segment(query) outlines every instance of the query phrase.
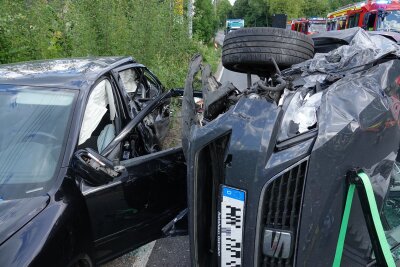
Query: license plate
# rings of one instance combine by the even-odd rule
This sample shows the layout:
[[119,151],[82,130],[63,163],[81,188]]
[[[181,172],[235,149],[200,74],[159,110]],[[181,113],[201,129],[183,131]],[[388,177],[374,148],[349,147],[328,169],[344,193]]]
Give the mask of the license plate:
[[225,186],[221,186],[221,199],[219,213],[219,225],[218,238],[219,248],[220,266],[230,266],[232,267],[241,266],[242,262],[242,243],[243,235],[244,215],[245,191]]

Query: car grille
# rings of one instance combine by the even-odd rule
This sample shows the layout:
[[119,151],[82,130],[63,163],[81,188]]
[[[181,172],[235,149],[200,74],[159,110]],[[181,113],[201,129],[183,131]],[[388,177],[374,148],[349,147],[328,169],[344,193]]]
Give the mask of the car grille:
[[[264,229],[269,229],[273,231],[290,233],[292,240],[290,243],[290,254],[286,259],[278,256],[273,257],[271,256],[263,255],[263,266],[267,267],[271,266],[275,267],[284,266],[293,266],[294,254],[294,246],[295,248],[297,230],[299,223],[300,209],[302,201],[304,182],[306,174],[307,165],[307,161],[305,161],[285,172],[274,179],[272,183],[269,184],[265,192],[264,201],[264,218],[263,223]],[[281,252],[276,255],[282,254]]]
[[224,162],[230,138],[230,133],[227,133],[208,144],[197,153],[197,164],[195,164],[195,179],[193,179],[195,184],[191,186],[196,188],[196,197],[194,202],[196,214],[195,215],[195,228],[194,233],[196,240],[198,259],[198,266],[216,266],[218,261],[217,254],[218,249],[217,236],[218,227],[217,224],[217,212],[219,203],[220,185],[224,183],[225,175],[225,165],[228,164]]

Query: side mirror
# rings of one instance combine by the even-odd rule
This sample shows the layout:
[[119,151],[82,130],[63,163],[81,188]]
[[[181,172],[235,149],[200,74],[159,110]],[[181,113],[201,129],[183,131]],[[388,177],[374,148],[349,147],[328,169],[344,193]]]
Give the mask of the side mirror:
[[99,186],[104,185],[112,181],[116,177],[120,176],[123,170],[116,170],[112,162],[92,149],[88,148],[86,149],[82,149],[75,152],[72,163],[72,167],[74,172],[82,179],[88,184],[92,186]]

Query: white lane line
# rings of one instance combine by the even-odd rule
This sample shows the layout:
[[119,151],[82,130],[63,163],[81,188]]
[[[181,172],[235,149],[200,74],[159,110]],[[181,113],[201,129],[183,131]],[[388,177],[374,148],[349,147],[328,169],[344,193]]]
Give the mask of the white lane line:
[[225,69],[223,66],[217,79],[220,83],[224,70],[225,70]]
[[137,255],[135,255],[135,259],[132,265],[132,267],[145,267],[148,261],[154,247],[156,241],[154,241],[152,242],[147,244],[139,248],[138,247]]

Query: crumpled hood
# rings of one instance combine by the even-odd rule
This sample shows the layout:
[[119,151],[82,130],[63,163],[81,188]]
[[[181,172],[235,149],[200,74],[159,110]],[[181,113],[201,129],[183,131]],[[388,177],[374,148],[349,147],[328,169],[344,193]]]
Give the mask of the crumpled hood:
[[49,196],[39,196],[39,197],[20,199],[10,200],[6,200],[0,201],[0,245],[2,244],[17,231],[21,228],[44,209],[47,205],[49,201]]

